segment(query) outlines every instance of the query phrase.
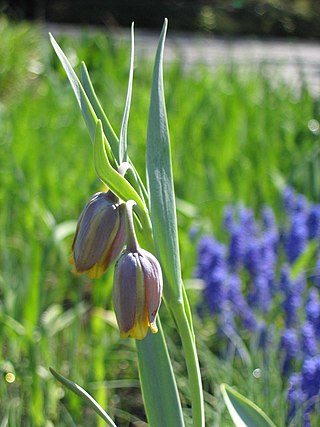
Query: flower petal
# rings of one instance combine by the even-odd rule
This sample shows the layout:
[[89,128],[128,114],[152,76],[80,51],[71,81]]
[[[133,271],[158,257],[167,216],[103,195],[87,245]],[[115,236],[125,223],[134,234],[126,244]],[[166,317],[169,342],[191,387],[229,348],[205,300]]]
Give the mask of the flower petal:
[[139,256],[144,275],[145,284],[146,300],[148,315],[149,322],[153,333],[158,331],[155,323],[156,316],[160,306],[163,286],[163,280],[161,268],[159,263],[157,259],[150,253],[140,248],[140,254]]

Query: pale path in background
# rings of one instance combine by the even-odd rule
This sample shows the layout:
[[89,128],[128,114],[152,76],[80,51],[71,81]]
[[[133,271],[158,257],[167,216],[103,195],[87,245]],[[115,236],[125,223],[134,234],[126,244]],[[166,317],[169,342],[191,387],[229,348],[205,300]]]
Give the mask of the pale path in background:
[[[316,96],[320,96],[320,41],[308,41],[281,39],[271,40],[263,40],[245,37],[233,38],[227,38],[171,31],[169,30],[166,43],[165,56],[165,61],[181,60],[186,67],[198,63],[206,64],[213,69],[222,65],[234,63],[244,67],[251,67],[263,64],[265,69],[273,79],[282,79],[296,87],[300,85],[302,75],[312,92]],[[153,31],[144,31],[136,29],[135,33],[136,55],[140,57],[153,57],[158,40],[159,34]],[[82,31],[88,31],[93,33],[98,30],[103,31],[102,27],[98,29],[93,27],[83,29],[73,26],[47,23],[44,27],[45,32],[49,31],[58,36],[60,33],[77,36]],[[120,41],[129,40],[130,30],[118,29],[110,33]]]

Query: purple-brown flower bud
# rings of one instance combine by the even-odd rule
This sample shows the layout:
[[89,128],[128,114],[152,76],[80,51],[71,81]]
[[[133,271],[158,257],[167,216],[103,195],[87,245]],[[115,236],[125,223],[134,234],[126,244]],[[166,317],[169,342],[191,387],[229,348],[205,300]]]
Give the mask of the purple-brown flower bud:
[[117,262],[115,267],[113,289],[113,300],[114,308],[121,336],[126,337],[130,335],[136,339],[141,339],[145,338],[149,326],[153,333],[157,333],[156,317],[161,301],[163,283],[161,267],[157,259],[151,253],[139,248],[137,252],[133,252],[127,249],[121,256]]
[[81,273],[87,272],[89,277],[96,278],[100,276],[120,254],[124,246],[126,237],[124,211],[124,205],[119,205],[118,200],[114,194],[110,192],[100,192],[93,195],[83,210],[79,218],[75,235],[72,247],[73,259],[76,270]]

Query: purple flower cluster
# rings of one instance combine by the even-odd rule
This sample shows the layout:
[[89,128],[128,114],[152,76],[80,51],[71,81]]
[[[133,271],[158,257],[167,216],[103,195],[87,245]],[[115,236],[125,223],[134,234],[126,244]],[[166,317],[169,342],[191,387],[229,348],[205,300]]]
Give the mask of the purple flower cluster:
[[[288,380],[289,421],[300,413],[303,427],[310,425],[310,414],[314,408],[315,400],[320,398],[320,302],[319,294],[320,282],[320,205],[308,203],[305,197],[294,192],[291,188],[286,188],[283,195],[284,218],[278,227],[273,211],[269,206],[262,209],[260,221],[256,221],[252,210],[239,206],[235,208],[230,206],[225,210],[224,226],[228,237],[226,245],[210,236],[202,237],[199,242],[197,276],[204,281],[204,300],[203,304],[216,319],[221,330],[230,336],[230,330],[245,331],[247,335],[257,338],[263,349],[270,334],[271,326],[276,329],[275,338],[279,341],[272,343],[279,348],[281,365],[278,367]],[[314,250],[313,257],[306,257],[307,265],[303,260],[303,255]]]

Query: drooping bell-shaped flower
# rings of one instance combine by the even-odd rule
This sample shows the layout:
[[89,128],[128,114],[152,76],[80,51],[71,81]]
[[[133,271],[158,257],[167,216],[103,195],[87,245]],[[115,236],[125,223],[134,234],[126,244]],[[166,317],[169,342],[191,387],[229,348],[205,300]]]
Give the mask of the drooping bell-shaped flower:
[[72,247],[72,256],[76,270],[80,273],[87,272],[90,278],[95,278],[99,277],[112,263],[120,254],[124,246],[126,237],[124,211],[124,205],[119,204],[119,200],[111,191],[106,192],[100,192],[93,195],[83,210],[79,218],[75,235]]
[[130,200],[126,205],[127,247],[116,263],[114,274],[113,291],[113,304],[121,336],[126,337],[130,335],[134,338],[140,340],[146,337],[149,326],[153,333],[157,333],[156,318],[161,301],[163,285],[162,271],[159,263],[155,256],[147,251],[140,248],[137,242],[133,226],[132,211],[132,204]]
[[125,251],[116,263],[114,275],[113,296],[113,302],[120,333],[122,337],[126,337],[130,335],[136,339],[142,339],[147,335],[149,325],[153,333],[157,333],[156,317],[161,301],[163,282],[160,264],[152,254],[139,248],[137,252]]

